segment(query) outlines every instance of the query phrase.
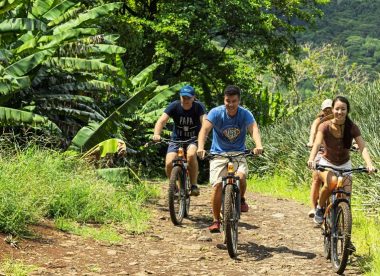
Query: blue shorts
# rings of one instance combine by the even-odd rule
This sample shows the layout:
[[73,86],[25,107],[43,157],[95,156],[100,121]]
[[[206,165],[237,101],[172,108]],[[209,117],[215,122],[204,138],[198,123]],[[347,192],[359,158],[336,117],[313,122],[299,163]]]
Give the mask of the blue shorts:
[[[167,153],[173,152],[177,152],[180,144],[178,143],[176,143],[170,142],[168,146]],[[197,143],[195,142],[191,142],[189,143],[183,144],[184,150],[185,148],[187,152],[188,147],[191,145],[195,145],[197,148]]]

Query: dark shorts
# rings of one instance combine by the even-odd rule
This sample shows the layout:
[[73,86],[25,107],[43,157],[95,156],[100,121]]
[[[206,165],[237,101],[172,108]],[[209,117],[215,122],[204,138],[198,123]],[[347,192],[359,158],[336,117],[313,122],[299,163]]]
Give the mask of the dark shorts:
[[[170,142],[168,146],[167,153],[173,152],[177,152],[179,147],[179,144],[178,143],[174,143]],[[184,144],[183,145],[187,152],[188,147],[191,145],[195,145],[197,148],[197,144],[196,142],[193,142]]]

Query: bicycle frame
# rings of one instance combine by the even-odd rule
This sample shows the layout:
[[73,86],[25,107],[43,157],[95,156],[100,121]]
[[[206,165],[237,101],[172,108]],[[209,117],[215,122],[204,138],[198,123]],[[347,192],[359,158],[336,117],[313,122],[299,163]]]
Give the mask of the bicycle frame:
[[[169,177],[169,182],[168,199],[170,216],[172,221],[174,225],[180,225],[183,218],[189,216],[190,202],[190,198],[191,188],[186,153],[184,149],[184,144],[194,141],[194,138],[186,141],[173,140],[167,139],[162,139],[162,141],[168,144],[171,143],[178,143],[177,157],[172,160],[172,168],[171,173]],[[180,204],[177,210],[176,204]]]
[[240,191],[240,177],[235,175],[236,171],[235,170],[233,161],[231,157],[230,157],[228,162],[227,165],[227,176],[222,177],[222,213],[224,213],[224,206],[225,190],[227,185],[233,185],[234,192],[236,193],[237,202],[236,206],[237,216],[237,221],[238,219],[239,221],[241,212],[240,208],[241,204]]
[[[352,225],[352,218],[350,202],[350,197],[351,193],[344,191],[343,183],[344,181],[345,173],[364,172],[368,172],[368,170],[362,167],[351,169],[339,169],[329,166],[317,165],[316,169],[320,171],[331,171],[337,178],[337,183],[335,188],[332,192],[331,201],[326,208],[324,215],[324,226],[322,232],[324,236],[325,257],[331,260],[335,272],[339,274],[345,270],[347,263],[350,250]],[[341,215],[343,219],[339,219]]]

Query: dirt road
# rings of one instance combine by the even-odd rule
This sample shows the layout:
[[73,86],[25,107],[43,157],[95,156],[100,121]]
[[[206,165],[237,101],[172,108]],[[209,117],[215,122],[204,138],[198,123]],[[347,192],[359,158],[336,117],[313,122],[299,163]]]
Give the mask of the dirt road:
[[[124,242],[119,245],[107,245],[85,238],[57,231],[47,225],[37,227],[43,238],[36,241],[21,241],[17,250],[4,242],[4,234],[0,242],[0,258],[9,257],[23,260],[24,263],[35,265],[39,267],[32,275],[334,275],[331,270],[331,264],[323,256],[323,251],[321,230],[314,227],[312,221],[307,217],[308,207],[295,202],[254,194],[248,194],[247,199],[250,206],[249,212],[242,215],[237,260],[230,259],[220,234],[211,234],[206,230],[211,221],[209,201],[210,187],[201,186],[201,196],[193,198],[190,216],[181,227],[174,227],[170,220],[165,198],[166,194],[163,191],[163,198],[151,205],[152,217],[150,229],[143,235],[132,235],[124,234]],[[345,275],[361,275],[355,263],[355,256],[351,256]]]

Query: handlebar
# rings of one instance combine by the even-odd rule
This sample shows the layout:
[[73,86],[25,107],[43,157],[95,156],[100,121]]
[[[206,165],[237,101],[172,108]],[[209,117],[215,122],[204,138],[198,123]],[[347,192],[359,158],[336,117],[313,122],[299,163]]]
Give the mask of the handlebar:
[[162,137],[159,141],[150,141],[144,144],[144,147],[147,147],[154,144],[166,143],[167,144],[171,143],[180,144],[193,143],[197,142],[197,137],[191,137],[190,139],[186,140],[176,140],[165,138]]
[[229,154],[228,152],[222,154],[216,153],[211,153],[206,151],[205,159],[210,159],[210,160],[215,158],[216,157],[221,157],[231,159],[231,158],[235,158],[241,156],[254,156],[258,154],[255,154],[250,150],[247,149],[242,152],[237,153],[233,154]]
[[195,142],[197,141],[197,137],[192,137],[187,140],[173,140],[172,138],[168,139],[166,138],[162,138],[160,139],[162,140],[158,141],[159,144],[160,141],[164,142],[169,143],[177,143],[177,144]]
[[[367,169],[367,168],[361,166],[361,167],[349,169],[338,169],[332,166],[322,165],[318,165],[320,164],[316,165],[316,170],[323,171],[327,170],[336,172],[340,174],[346,173],[357,172],[364,172],[368,173],[369,172]],[[377,172],[377,168],[376,170],[373,172]]]

